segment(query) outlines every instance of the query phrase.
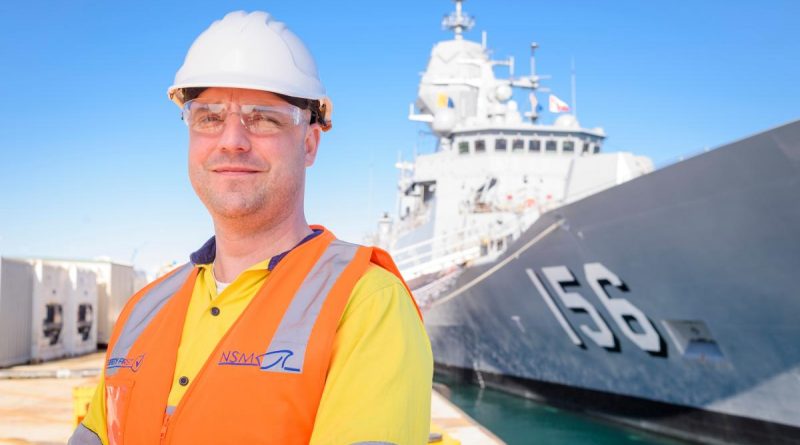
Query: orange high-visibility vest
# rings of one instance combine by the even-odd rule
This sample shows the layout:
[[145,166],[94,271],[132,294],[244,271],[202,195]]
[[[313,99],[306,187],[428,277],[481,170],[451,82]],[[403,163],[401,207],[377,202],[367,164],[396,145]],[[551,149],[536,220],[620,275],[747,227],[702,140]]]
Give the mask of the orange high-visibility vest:
[[329,231],[317,226],[323,233],[291,250],[277,265],[266,282],[216,347],[192,382],[180,382],[190,386],[176,407],[167,407],[184,320],[199,269],[188,263],[142,289],[130,300],[118,319],[108,347],[105,375],[106,412],[109,442],[113,445],[215,443],[270,443],[305,444],[309,442],[331,359],[332,343],[340,319],[353,288],[371,262],[383,267],[402,279],[389,255],[380,249],[363,247],[337,240]]

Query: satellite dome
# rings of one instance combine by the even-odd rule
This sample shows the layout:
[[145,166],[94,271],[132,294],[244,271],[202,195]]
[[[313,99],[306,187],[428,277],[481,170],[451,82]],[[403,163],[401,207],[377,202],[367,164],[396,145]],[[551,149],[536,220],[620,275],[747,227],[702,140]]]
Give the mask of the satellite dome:
[[558,117],[555,122],[554,126],[559,128],[578,129],[580,128],[580,124],[575,116],[570,114],[565,114]]
[[435,133],[440,136],[445,136],[451,134],[456,125],[457,121],[457,116],[455,110],[451,108],[444,108],[436,111],[432,124],[432,128]]
[[513,94],[512,90],[510,86],[506,84],[501,84],[496,88],[495,92],[495,96],[498,101],[503,102],[507,101],[511,98]]

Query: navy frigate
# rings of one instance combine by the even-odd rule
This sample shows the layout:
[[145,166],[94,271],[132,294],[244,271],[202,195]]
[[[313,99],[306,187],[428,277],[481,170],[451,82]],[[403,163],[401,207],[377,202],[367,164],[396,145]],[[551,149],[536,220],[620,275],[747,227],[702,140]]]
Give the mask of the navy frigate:
[[[550,111],[565,111],[551,124],[540,124],[538,101],[547,91],[536,72],[535,43],[531,44],[530,74],[514,77],[514,59],[493,60],[484,40],[474,43],[463,36],[475,23],[456,0],[456,10],[442,22],[455,36],[434,46],[408,118],[429,124],[438,141],[436,152],[399,162],[397,213],[380,219],[374,241],[391,251],[423,310],[438,371],[459,374],[485,385],[685,439],[707,443],[800,443],[800,296],[797,291],[800,256],[800,121],[791,122],[655,170],[650,159],[627,152],[605,153],[603,128],[584,128],[558,97],[549,95]],[[512,94],[515,89],[527,90],[531,109],[523,114]],[[508,67],[508,78],[496,77],[495,66]]]

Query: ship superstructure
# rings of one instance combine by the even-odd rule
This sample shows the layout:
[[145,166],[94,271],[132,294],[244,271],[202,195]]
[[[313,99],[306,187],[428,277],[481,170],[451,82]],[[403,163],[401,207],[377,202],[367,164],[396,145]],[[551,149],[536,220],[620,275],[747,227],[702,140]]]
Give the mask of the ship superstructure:
[[[483,44],[467,40],[463,35],[475,22],[461,10],[461,1],[456,1],[456,11],[444,19],[443,26],[454,33],[455,38],[435,44],[420,83],[417,100],[410,108],[409,119],[428,123],[437,140],[436,153],[418,155],[412,162],[398,161],[400,172],[397,220],[388,216],[381,221],[378,242],[391,250],[408,279],[442,271],[464,262],[477,263],[494,260],[544,212],[652,171],[652,161],[629,153],[605,153],[601,150],[606,136],[602,128],[583,128],[573,114],[562,114],[550,125],[540,123],[537,94],[542,78],[535,73],[535,43],[531,45],[531,74],[515,79],[513,57],[503,61],[492,60],[484,39]],[[528,93],[531,110],[523,114],[513,96],[514,89]],[[496,66],[504,66],[509,72],[508,79],[495,76]]]

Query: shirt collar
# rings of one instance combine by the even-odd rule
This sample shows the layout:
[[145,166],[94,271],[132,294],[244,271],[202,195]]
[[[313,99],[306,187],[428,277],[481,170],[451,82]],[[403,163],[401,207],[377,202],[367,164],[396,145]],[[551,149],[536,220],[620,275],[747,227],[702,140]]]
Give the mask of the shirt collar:
[[[215,238],[213,235],[201,248],[190,255],[190,261],[195,265],[204,265],[213,263],[216,255],[216,245]],[[312,233],[305,237],[296,245],[293,248],[271,257],[268,263],[267,268],[268,271],[272,271],[283,258],[287,255],[295,248],[323,233],[323,229],[312,229]]]

